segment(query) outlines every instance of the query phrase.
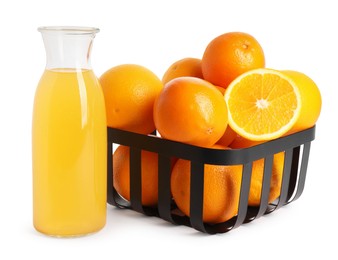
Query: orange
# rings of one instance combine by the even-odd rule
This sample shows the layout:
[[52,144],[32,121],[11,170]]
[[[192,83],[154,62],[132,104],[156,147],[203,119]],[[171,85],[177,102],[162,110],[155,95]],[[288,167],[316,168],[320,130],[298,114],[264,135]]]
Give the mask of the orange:
[[225,95],[225,99],[228,107],[229,115],[229,123],[231,128],[239,135],[247,139],[255,141],[262,141],[274,139],[280,137],[288,132],[295,124],[299,118],[302,104],[301,101],[301,94],[295,82],[280,72],[269,69],[257,69],[246,72],[235,79],[226,90]]
[[[207,223],[218,223],[226,221],[237,215],[243,167],[240,165],[212,165],[204,164],[203,216],[203,221]],[[190,161],[179,159],[176,163],[172,171],[171,180],[171,189],[174,200],[177,206],[185,215],[190,216],[190,169],[191,165]],[[252,172],[248,202],[248,206],[256,206],[260,205],[264,166],[264,158],[253,162]],[[268,203],[272,202],[280,196],[280,191],[281,187],[284,163],[284,151],[274,155],[269,192]],[[223,146],[215,145],[213,149],[229,149]]]
[[189,58],[184,58],[174,62],[165,72],[162,78],[163,85],[164,84],[165,84],[169,81],[175,78],[184,76],[188,76],[195,77],[203,79],[202,71],[201,66],[201,59],[193,58],[187,57]]
[[114,67],[105,72],[99,79],[104,94],[106,109],[107,121],[107,125],[111,127],[134,132],[144,134],[148,134],[154,131],[155,127],[153,119],[153,106],[155,99],[163,87],[161,80],[151,71],[148,69],[139,65],[131,64],[122,64]]
[[223,135],[217,142],[217,144],[222,145],[227,147],[234,141],[237,136],[237,134],[236,132],[232,130],[232,128],[228,125]]
[[[237,135],[235,131],[233,131],[229,125],[228,125],[223,135],[217,142],[217,144],[222,145],[226,147],[230,145],[233,142]],[[217,89],[222,93],[223,96],[225,93],[225,88],[224,88],[217,86],[216,85]]]
[[292,128],[289,133],[297,132],[314,126],[320,115],[322,102],[320,90],[316,84],[313,80],[303,73],[295,71],[287,70],[282,71],[282,73],[293,80],[298,88],[300,92],[301,100],[301,106],[300,115],[296,123]]
[[226,89],[222,87],[218,86],[216,86],[217,88],[222,94],[223,96],[225,93],[225,91]]
[[[264,165],[264,159],[259,159],[253,163],[249,197],[248,204],[251,206],[257,206],[260,204],[262,184],[263,179]],[[268,198],[268,203],[272,202],[280,196],[280,192],[284,165],[284,151],[274,155],[270,185],[269,197]]]
[[222,95],[218,89],[210,83],[202,79],[191,77],[179,77],[168,82],[157,98],[154,105],[154,119],[156,127],[161,136],[166,139],[177,141],[199,146],[210,147],[218,141],[224,133],[228,122],[228,116],[226,104]]
[[[203,217],[203,221],[209,223],[219,223],[228,220],[237,214],[238,210],[238,206],[240,189],[242,166],[238,165],[233,166],[213,165],[204,164],[204,184]],[[178,207],[185,215],[190,216],[190,161],[179,159],[174,166],[171,177],[171,189],[173,197]],[[225,147],[219,146],[214,146],[215,149],[225,149]]]
[[228,146],[233,149],[239,149],[251,147],[259,144],[265,141],[255,141],[249,140],[237,134],[233,140]]
[[[141,150],[141,169],[142,205],[149,206],[156,206],[158,199],[158,154],[147,151]],[[129,153],[130,149],[129,147],[120,145],[115,151],[113,155],[113,178],[114,186],[117,192],[124,198],[129,201],[130,199],[130,157]]]
[[241,32],[230,32],[221,35],[215,38],[207,45],[202,58],[202,70],[204,79],[216,85],[226,88],[235,78],[243,73],[253,69],[265,67],[265,58],[263,50],[259,42],[254,37],[249,34]]

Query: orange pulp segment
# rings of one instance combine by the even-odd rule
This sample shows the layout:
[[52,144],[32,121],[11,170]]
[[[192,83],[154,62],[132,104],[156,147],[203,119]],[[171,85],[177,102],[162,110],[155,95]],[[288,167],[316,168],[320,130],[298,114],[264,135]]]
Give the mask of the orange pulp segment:
[[233,130],[243,137],[255,141],[271,140],[280,137],[289,131],[296,122],[300,113],[301,103],[301,99],[299,90],[293,81],[278,71],[264,68],[249,71],[241,75],[231,82],[225,93],[225,99],[228,107],[229,115],[229,124]]

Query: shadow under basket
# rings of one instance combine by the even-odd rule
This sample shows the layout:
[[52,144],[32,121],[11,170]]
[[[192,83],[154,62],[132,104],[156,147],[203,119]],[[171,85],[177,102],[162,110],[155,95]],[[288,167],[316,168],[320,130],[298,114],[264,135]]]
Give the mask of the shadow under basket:
[[[189,226],[199,231],[211,234],[227,232],[238,227],[244,223],[248,223],[261,216],[270,213],[299,198],[303,191],[305,182],[311,142],[315,137],[315,127],[248,148],[227,150],[204,148],[163,139],[154,135],[143,135],[120,130],[108,127],[108,138],[107,197],[108,203],[117,207],[131,209],[149,216],[156,216],[174,224]],[[226,222],[215,224],[204,223],[202,219],[203,210],[204,164],[221,165],[243,165],[238,211],[236,216]],[[190,201],[190,217],[185,216],[177,207],[172,197],[170,188],[171,158],[180,158],[191,161]],[[147,150],[158,154],[158,203],[156,207],[146,207],[141,204],[141,150]],[[113,144],[125,145],[130,147],[130,202],[123,199],[116,191],[113,186],[112,163]],[[264,170],[262,183],[260,206],[252,207],[248,205],[252,167],[254,161],[264,157]],[[283,174],[280,195],[273,203],[268,203],[273,160],[274,154],[285,151]]]

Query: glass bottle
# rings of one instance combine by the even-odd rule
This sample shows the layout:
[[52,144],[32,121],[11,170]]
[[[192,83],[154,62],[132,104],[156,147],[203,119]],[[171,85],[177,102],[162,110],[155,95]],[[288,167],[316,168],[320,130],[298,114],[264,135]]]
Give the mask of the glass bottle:
[[42,35],[46,52],[46,67],[35,93],[32,128],[33,201],[33,220],[35,229],[47,235],[64,237],[69,236],[79,236],[95,232],[103,228],[106,222],[106,182],[107,138],[106,118],[103,94],[97,78],[93,73],[90,62],[90,56],[93,39],[100,29],[87,27],[41,27],[37,29]]

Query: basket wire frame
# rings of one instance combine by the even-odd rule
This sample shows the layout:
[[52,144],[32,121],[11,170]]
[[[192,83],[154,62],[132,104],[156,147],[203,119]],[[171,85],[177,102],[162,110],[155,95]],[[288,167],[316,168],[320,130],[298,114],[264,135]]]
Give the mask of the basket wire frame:
[[[300,197],[304,188],[311,144],[315,136],[315,126],[306,130],[268,142],[248,148],[228,150],[219,150],[194,146],[160,138],[155,135],[143,135],[107,127],[108,135],[107,150],[108,154],[107,177],[107,202],[119,208],[127,208],[149,216],[156,216],[177,225],[186,225],[204,233],[213,234],[227,232],[264,215],[272,212]],[[243,165],[242,176],[238,209],[238,214],[228,221],[217,224],[203,223],[204,164],[225,165],[234,165],[239,164]],[[190,160],[191,164],[190,203],[190,217],[185,216],[177,207],[172,197],[170,187],[171,159],[175,157]],[[141,202],[141,150],[158,153],[158,207],[151,207],[143,206]],[[113,186],[113,166],[112,162],[113,144],[130,146],[130,202],[121,197]],[[262,184],[260,205],[256,207],[249,206],[248,201],[253,162],[264,157],[264,170]],[[284,164],[280,197],[271,203],[268,202],[274,154],[284,151]]]

